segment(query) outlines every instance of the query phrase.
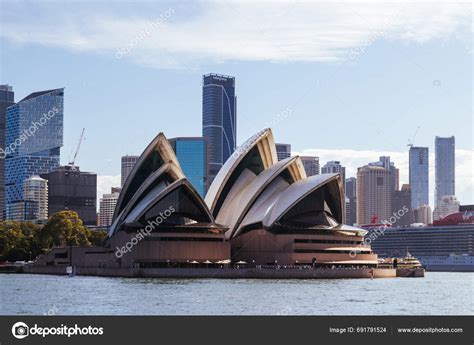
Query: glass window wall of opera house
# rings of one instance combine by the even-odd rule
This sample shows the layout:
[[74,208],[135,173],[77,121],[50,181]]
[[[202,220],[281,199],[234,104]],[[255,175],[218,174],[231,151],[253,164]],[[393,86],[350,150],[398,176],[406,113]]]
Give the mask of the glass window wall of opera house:
[[301,159],[297,156],[278,161],[275,143],[271,129],[263,129],[250,138],[231,155],[213,181],[204,200],[185,176],[170,144],[162,133],[158,134],[144,151],[126,180],[118,199],[108,236],[102,246],[90,247],[55,248],[36,261],[35,265],[69,265],[89,267],[131,268],[186,267],[201,265],[222,267],[227,264],[244,263],[248,265],[275,265],[362,266],[373,267],[377,265],[377,255],[362,240],[367,231],[343,224],[344,207],[343,182],[340,174],[324,174],[307,177]]

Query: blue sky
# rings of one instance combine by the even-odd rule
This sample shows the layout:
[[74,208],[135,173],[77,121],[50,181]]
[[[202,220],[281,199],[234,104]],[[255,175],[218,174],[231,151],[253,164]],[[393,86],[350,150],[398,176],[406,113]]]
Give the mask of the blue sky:
[[273,2],[172,2],[67,2],[53,1],[38,3],[1,0],[1,83],[13,85],[17,101],[35,91],[65,86],[65,145],[62,150],[62,162],[66,164],[74,150],[82,128],[86,128],[85,139],[76,163],[83,169],[99,173],[99,194],[118,182],[121,154],[139,154],[156,133],[163,131],[168,137],[201,135],[201,74],[212,72],[235,76],[238,101],[238,142],[241,142],[286,110],[290,115],[273,127],[277,142],[291,143],[294,152],[320,156],[322,163],[338,158],[348,168],[347,176],[353,176],[358,166],[377,160],[379,155],[390,154],[400,170],[402,182],[407,182],[407,142],[420,125],[415,144],[429,147],[434,154],[434,137],[455,135],[457,153],[457,194],[462,203],[474,203],[472,117],[472,8],[471,4],[386,4]]

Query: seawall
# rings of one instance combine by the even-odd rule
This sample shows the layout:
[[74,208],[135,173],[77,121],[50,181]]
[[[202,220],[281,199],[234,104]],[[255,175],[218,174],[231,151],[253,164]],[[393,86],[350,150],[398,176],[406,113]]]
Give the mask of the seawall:
[[[135,277],[150,278],[196,278],[239,279],[333,279],[378,278],[411,277],[424,277],[424,270],[405,270],[400,275],[396,269],[385,268],[365,269],[346,269],[342,268],[334,269],[268,269],[246,268],[235,269],[231,268],[149,268],[145,269],[135,268],[107,268],[85,267],[75,267],[75,275],[114,277],[124,277],[131,278]],[[23,267],[23,273],[38,274],[43,274],[66,275],[66,267],[50,266],[31,266],[27,265]]]

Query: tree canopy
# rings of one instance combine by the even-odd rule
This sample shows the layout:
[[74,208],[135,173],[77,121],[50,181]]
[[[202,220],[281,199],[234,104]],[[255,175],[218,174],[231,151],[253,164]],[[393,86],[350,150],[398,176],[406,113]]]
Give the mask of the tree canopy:
[[84,225],[76,212],[67,210],[56,213],[52,215],[44,226],[28,222],[4,221],[0,223],[0,261],[10,261],[31,260],[55,246],[63,247],[66,246],[85,246],[98,245],[103,241],[106,236],[106,231],[92,231]]

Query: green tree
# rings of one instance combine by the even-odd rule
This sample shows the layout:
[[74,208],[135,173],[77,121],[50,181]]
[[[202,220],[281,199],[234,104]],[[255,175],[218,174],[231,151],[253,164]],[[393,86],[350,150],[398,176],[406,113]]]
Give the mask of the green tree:
[[49,248],[53,246],[62,246],[62,247],[71,245],[74,246],[91,246],[89,239],[91,232],[88,228],[84,226],[82,221],[76,212],[67,210],[53,214],[40,232],[40,240],[44,247]]
[[90,235],[88,238],[92,245],[98,246],[101,245],[104,240],[107,236],[107,233],[108,232],[100,230],[102,231],[90,231]]

